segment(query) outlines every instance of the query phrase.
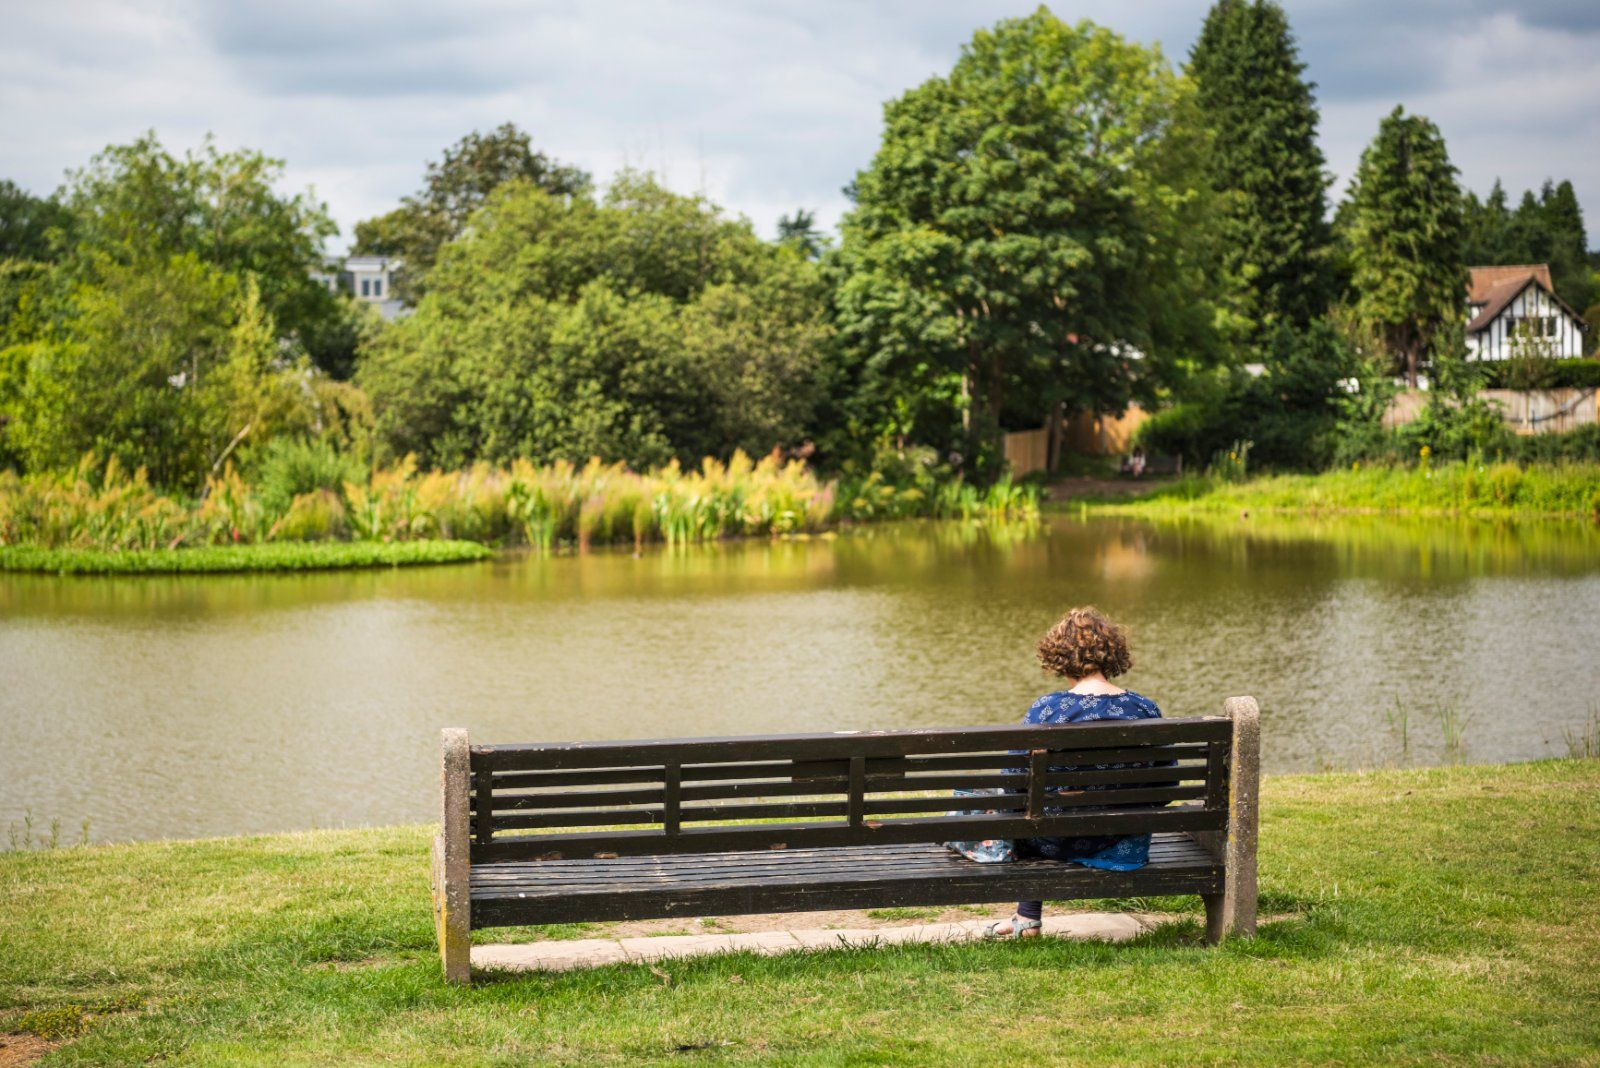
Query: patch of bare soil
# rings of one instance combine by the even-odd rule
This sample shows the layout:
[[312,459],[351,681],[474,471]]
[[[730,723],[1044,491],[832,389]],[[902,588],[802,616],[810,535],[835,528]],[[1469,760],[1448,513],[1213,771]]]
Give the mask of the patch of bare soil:
[[34,1063],[62,1044],[29,1034],[0,1034],[0,1068],[24,1068]]

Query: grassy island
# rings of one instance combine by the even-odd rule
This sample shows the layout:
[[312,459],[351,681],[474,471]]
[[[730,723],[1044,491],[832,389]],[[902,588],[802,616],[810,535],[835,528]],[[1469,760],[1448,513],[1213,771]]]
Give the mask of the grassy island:
[[[1140,910],[1184,909],[1182,920],[1120,947],[1046,940],[1022,944],[912,945],[761,957],[744,955],[481,980],[471,990],[446,987],[435,955],[425,871],[429,828],[411,827],[16,852],[0,855],[0,1034],[47,1054],[45,1064],[518,1064],[751,1063],[817,1064],[1170,1063],[1592,1063],[1599,1052],[1600,873],[1593,842],[1600,829],[1600,760],[1268,778],[1264,784],[1261,864],[1263,928],[1257,940],[1203,947],[1192,901],[1142,901]],[[590,937],[603,925],[532,932],[541,937]]]
[[249,544],[163,549],[107,550],[0,546],[0,570],[66,574],[184,574],[293,571],[386,567],[469,562],[488,558],[492,551],[483,545],[459,540],[375,543],[314,542]]

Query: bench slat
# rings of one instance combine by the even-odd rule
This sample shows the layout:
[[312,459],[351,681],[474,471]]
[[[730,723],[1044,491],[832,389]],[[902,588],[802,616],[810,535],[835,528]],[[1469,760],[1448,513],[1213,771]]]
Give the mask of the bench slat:
[[[1226,824],[1226,812],[1197,808],[1165,809],[1125,812],[1103,812],[1048,816],[1037,821],[1003,816],[976,816],[897,819],[851,827],[843,823],[758,824],[739,827],[686,827],[670,842],[670,852],[709,852],[861,845],[882,842],[895,843],[977,839],[1124,835],[1176,830],[1193,831],[1218,830]],[[474,863],[510,859],[550,859],[664,852],[664,836],[657,830],[521,836],[497,839],[486,845],[474,844],[471,855]]]
[[837,760],[859,755],[869,758],[1039,748],[1109,749],[1129,745],[1223,741],[1232,730],[1229,721],[1218,716],[1189,719],[1108,722],[1040,727],[964,728],[824,734],[773,735],[735,738],[669,739],[626,742],[583,742],[472,747],[473,767],[499,771],[558,770],[680,764],[715,763],[775,760]]

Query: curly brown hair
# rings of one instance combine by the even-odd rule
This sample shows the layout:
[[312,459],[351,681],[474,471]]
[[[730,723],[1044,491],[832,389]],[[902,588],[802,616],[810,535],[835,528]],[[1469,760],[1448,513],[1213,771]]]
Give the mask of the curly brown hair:
[[1037,654],[1040,663],[1045,670],[1065,678],[1080,679],[1099,671],[1108,679],[1125,673],[1131,668],[1131,661],[1125,628],[1115,624],[1095,608],[1087,606],[1069,610],[1046,634],[1038,643]]

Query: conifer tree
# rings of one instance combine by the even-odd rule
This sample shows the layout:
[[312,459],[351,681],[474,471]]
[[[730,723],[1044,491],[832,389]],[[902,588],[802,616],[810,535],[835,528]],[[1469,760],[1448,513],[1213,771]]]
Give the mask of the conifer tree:
[[1212,7],[1190,58],[1189,71],[1196,84],[1198,102],[1215,137],[1209,155],[1209,179],[1228,205],[1222,239],[1224,279],[1232,309],[1244,318],[1247,336],[1263,337],[1264,329],[1284,321],[1301,327],[1327,310],[1331,285],[1324,157],[1316,142],[1318,109],[1283,8],[1271,0],[1220,0]]
[[1364,152],[1351,192],[1351,236],[1355,319],[1378,335],[1403,368],[1408,385],[1416,387],[1419,368],[1429,353],[1444,349],[1461,332],[1465,293],[1463,198],[1442,136],[1435,124],[1421,116],[1407,116],[1399,105],[1381,123],[1376,137]]

